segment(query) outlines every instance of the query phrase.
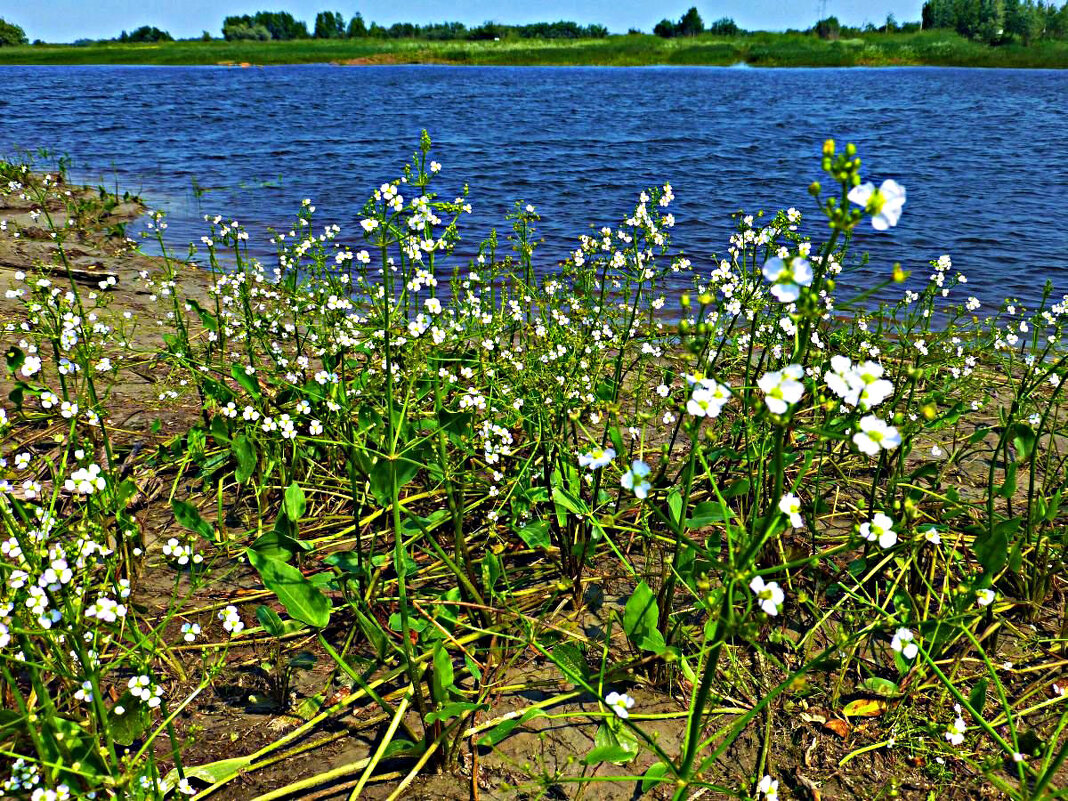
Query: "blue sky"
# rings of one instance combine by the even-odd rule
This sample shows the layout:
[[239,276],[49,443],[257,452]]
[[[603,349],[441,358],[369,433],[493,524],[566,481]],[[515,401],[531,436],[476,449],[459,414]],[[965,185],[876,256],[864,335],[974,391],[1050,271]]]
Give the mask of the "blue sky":
[[70,41],[79,38],[109,38],[147,23],[167,30],[177,37],[197,36],[205,29],[219,36],[223,16],[265,10],[285,10],[311,22],[318,10],[338,10],[347,18],[358,10],[368,20],[388,25],[398,21],[424,22],[455,20],[470,24],[491,19],[505,24],[568,19],[586,24],[596,22],[623,33],[632,26],[648,31],[662,17],[676,18],[694,3],[706,21],[728,15],[745,28],[770,30],[809,27],[823,8],[847,24],[880,23],[892,12],[899,21],[918,19],[923,0],[715,0],[669,0],[658,2],[643,0],[513,0],[356,0],[157,0],[0,0],[0,16],[23,27],[31,40]]

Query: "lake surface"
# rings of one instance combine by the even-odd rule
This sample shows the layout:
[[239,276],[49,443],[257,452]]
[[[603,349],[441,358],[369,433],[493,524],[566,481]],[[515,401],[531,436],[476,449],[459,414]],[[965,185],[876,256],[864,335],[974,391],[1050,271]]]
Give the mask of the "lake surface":
[[[335,222],[355,242],[359,209],[375,186],[398,175],[425,126],[434,141],[433,157],[444,164],[438,190],[451,198],[466,181],[474,207],[459,252],[471,253],[493,225],[507,231],[504,217],[516,199],[535,204],[543,218],[539,268],[549,272],[591,225],[615,224],[629,212],[643,187],[670,181],[677,195],[675,240],[701,269],[726,248],[734,211],[797,207],[806,212],[810,234],[820,242],[827,231],[805,190],[819,172],[819,147],[826,137],[857,142],[870,179],[894,177],[908,188],[908,201],[900,225],[885,235],[863,225],[854,250],[871,252],[871,264],[851,271],[845,281],[860,288],[888,275],[894,260],[926,277],[926,262],[946,252],[969,278],[968,291],[991,303],[1010,295],[1033,301],[1048,277],[1058,295],[1068,292],[1068,71],[949,69],[520,68],[413,66],[348,68],[314,65],[247,69],[147,67],[0,67],[0,153],[42,148],[74,159],[74,175],[142,192],[151,205],[168,211],[170,243],[183,247],[203,235],[205,212],[236,218],[254,234],[291,225],[302,197],[314,200],[319,223]],[[210,190],[196,198],[193,182]]]

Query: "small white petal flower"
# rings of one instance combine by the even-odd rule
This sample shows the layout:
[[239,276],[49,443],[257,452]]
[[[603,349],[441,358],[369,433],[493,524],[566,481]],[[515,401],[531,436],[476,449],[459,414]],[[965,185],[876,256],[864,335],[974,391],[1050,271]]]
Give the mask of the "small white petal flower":
[[918,653],[918,645],[914,642],[915,636],[911,630],[903,627],[896,630],[891,642],[891,648],[896,652],[900,653],[905,659],[910,661],[916,657]]
[[586,467],[590,470],[594,471],[609,464],[615,458],[616,454],[615,450],[611,448],[603,449],[599,448],[595,448],[590,451],[578,456],[578,460],[579,466]]
[[643,461],[639,460],[635,460],[629,469],[625,472],[621,478],[621,484],[624,488],[632,491],[637,498],[645,499],[648,495],[652,485],[644,479],[651,473],[651,468]]
[[623,694],[613,691],[606,696],[605,701],[612,710],[619,718],[626,719],[629,717],[629,711],[635,704],[635,700],[627,694]]
[[786,597],[777,582],[765,582],[761,576],[754,576],[750,583],[750,589],[754,592],[763,611],[770,616],[777,616]]

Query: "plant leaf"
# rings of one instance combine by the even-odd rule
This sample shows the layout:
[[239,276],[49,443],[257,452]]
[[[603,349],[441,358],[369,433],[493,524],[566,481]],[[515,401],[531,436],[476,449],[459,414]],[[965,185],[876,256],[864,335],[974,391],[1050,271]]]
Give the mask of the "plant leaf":
[[332,607],[331,601],[296,568],[284,562],[266,556],[254,549],[248,548],[246,553],[250,562],[259,573],[266,588],[273,592],[291,617],[316,628],[323,628],[329,623]]

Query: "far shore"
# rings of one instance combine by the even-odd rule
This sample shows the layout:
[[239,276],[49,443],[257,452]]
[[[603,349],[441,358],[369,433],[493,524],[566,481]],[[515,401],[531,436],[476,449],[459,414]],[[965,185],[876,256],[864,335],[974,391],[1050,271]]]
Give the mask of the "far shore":
[[639,34],[576,40],[505,39],[500,41],[436,41],[417,39],[311,39],[287,41],[182,41],[148,44],[109,42],[84,45],[44,44],[0,48],[0,65],[82,65],[259,66],[324,63],[358,66],[432,64],[502,66],[719,66],[790,67],[866,67],[917,66],[1068,69],[1068,41],[1043,41],[1027,46],[1012,44],[995,47],[966,39],[950,31],[935,30],[915,33],[871,33],[831,41],[800,33],[751,33],[728,37],[709,35],[669,39]]

